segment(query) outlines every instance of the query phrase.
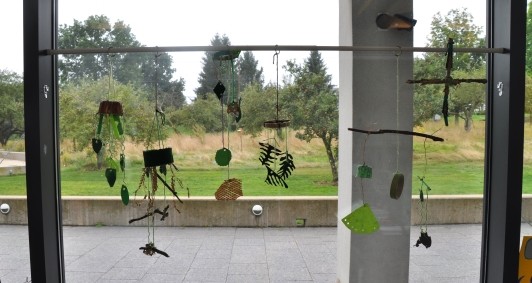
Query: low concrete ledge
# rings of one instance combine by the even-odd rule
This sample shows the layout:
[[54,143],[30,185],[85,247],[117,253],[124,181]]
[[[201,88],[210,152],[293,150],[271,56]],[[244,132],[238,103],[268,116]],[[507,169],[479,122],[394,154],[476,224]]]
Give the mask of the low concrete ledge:
[[[266,227],[291,227],[296,226],[296,219],[305,219],[305,226],[336,226],[338,218],[337,213],[337,197],[242,197],[235,201],[218,201],[211,197],[192,197],[183,199],[183,203],[176,203],[180,213],[173,209],[173,200],[156,200],[156,206],[160,208],[170,204],[170,216],[163,222],[156,221],[157,226],[197,226]],[[140,207],[133,199],[127,207],[122,204],[119,197],[63,197],[63,225],[72,225],[91,226],[95,225],[138,226],[147,225],[145,220],[129,224],[129,220],[143,215],[147,212],[144,204],[140,201]],[[428,200],[429,215],[428,220],[429,224],[473,224],[482,222],[483,200],[481,195],[461,195],[457,196],[443,195],[431,195]],[[0,224],[27,224],[27,208],[25,196],[0,196],[0,203],[8,203],[11,207],[11,212],[6,215],[0,214]],[[523,221],[532,221],[532,195],[523,195]],[[412,200],[412,225],[419,225],[419,199],[415,196]],[[251,212],[251,207],[256,204],[263,206],[263,214],[255,217]]]

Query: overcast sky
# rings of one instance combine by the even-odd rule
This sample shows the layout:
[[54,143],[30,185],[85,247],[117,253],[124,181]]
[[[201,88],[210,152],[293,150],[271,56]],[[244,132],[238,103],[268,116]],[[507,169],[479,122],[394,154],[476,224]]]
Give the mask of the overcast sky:
[[[73,24],[73,19],[84,20],[89,16],[103,14],[109,17],[111,21],[122,20],[131,27],[138,41],[147,46],[171,46],[210,45],[210,41],[215,33],[226,34],[234,45],[338,45],[338,1],[324,0],[280,0],[260,1],[238,0],[222,1],[214,0],[177,1],[171,0],[59,0],[59,24]],[[0,35],[2,42],[0,56],[0,69],[7,69],[21,74],[23,66],[22,49],[22,0],[1,0]],[[439,11],[444,15],[451,9],[465,7],[472,14],[477,25],[485,27],[485,0],[448,0],[444,1],[426,0],[414,0],[414,18],[418,21],[414,30],[414,46],[425,46],[432,16]],[[174,60],[175,76],[184,78],[186,82],[185,95],[190,98],[194,96],[193,90],[197,87],[197,79],[201,69],[201,59],[204,52],[187,52],[185,53],[172,53]],[[275,67],[272,63],[273,52],[262,52],[255,51],[254,54],[263,68],[266,82],[275,80]],[[333,79],[333,84],[338,85],[338,52],[321,52]],[[302,62],[309,52],[295,52],[283,51],[279,56],[280,65],[290,58]]]

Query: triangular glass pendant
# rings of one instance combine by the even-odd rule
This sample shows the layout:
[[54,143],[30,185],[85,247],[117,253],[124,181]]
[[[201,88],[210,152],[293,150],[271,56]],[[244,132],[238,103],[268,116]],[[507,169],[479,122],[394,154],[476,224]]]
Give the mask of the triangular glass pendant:
[[356,233],[363,234],[370,234],[380,229],[380,224],[373,213],[368,203],[364,204],[342,219],[342,221],[347,228]]

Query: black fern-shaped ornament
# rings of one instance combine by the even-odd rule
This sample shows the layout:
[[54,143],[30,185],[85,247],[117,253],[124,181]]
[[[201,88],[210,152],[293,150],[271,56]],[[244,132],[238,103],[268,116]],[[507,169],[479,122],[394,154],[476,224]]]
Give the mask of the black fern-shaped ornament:
[[[275,186],[282,186],[288,189],[288,185],[285,181],[291,174],[294,169],[296,168],[293,161],[293,156],[287,152],[283,152],[274,146],[264,142],[259,142],[261,149],[261,153],[259,159],[262,165],[266,166],[267,171],[267,175],[265,181],[267,184]],[[280,168],[276,171],[270,167],[275,163],[280,155]]]
[[281,178],[286,179],[291,175],[292,171],[296,168],[293,162],[293,156],[287,152],[283,153],[285,154],[280,159],[280,167],[277,173]]
[[281,151],[268,143],[259,142],[262,151],[260,155],[259,160],[260,161],[262,165],[269,166],[277,159],[277,156],[281,154]]
[[288,188],[288,185],[280,175],[273,170],[268,166],[266,166],[267,170],[267,175],[265,181],[267,183],[274,186],[278,186],[281,185],[285,187],[286,188]]

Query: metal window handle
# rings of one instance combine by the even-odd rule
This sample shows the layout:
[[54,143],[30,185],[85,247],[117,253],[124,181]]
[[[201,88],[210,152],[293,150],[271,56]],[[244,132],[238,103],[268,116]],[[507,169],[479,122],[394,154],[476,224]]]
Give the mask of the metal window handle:
[[499,92],[499,96],[502,96],[503,95],[503,91],[504,85],[502,82],[498,82],[497,84],[497,88]]

